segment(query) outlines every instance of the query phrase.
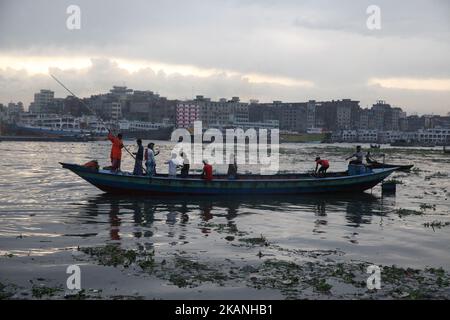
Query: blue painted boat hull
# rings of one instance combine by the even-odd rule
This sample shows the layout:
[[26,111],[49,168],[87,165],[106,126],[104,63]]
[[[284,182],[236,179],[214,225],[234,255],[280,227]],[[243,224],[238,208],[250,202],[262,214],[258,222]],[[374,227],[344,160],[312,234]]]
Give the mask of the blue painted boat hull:
[[99,171],[74,164],[61,163],[62,167],[70,170],[85,180],[103,191],[109,193],[132,194],[161,195],[239,195],[245,194],[256,195],[321,193],[336,192],[362,192],[375,186],[391,174],[397,168],[381,169],[375,169],[371,172],[359,175],[348,175],[342,174],[323,178],[318,178],[300,174],[264,176],[251,175],[241,176],[236,180],[229,180],[222,175],[211,181],[205,181],[196,176],[191,176],[187,178],[170,178],[160,175],[155,177],[137,176],[126,174],[115,174],[108,171]]

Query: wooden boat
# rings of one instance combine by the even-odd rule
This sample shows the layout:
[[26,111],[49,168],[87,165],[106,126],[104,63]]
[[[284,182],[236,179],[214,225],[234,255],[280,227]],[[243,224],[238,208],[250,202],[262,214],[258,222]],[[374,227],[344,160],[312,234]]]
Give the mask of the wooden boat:
[[368,164],[368,166],[374,169],[387,168],[396,168],[397,171],[409,171],[414,166],[413,164],[407,165],[401,165],[389,164],[377,162],[375,163]]
[[224,175],[215,175],[213,181],[203,181],[199,175],[191,175],[187,178],[170,178],[162,174],[151,177],[143,176],[134,176],[128,173],[112,173],[107,170],[99,170],[74,164],[61,163],[62,167],[73,172],[85,180],[103,191],[110,193],[158,195],[218,195],[265,194],[269,195],[276,194],[292,194],[338,192],[362,192],[375,186],[391,174],[396,168],[369,169],[366,173],[355,175],[350,175],[346,172],[329,173],[323,178],[314,177],[308,174],[278,174],[269,176],[259,175],[241,175],[235,180],[230,180]]

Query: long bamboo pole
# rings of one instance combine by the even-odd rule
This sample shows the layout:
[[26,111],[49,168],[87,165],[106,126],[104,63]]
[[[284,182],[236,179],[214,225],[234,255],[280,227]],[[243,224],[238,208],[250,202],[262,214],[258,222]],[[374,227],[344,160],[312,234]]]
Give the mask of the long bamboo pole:
[[[104,127],[108,129],[108,131],[111,131],[106,125],[104,121],[103,121],[101,117],[99,117],[95,111],[81,99],[76,95],[69,89],[59,80],[53,75],[51,74],[49,75],[60,85],[66,90],[74,97],[78,99],[89,111],[99,119]],[[136,158],[128,149],[124,144],[123,147],[132,158],[136,160]],[[146,172],[146,169],[143,167],[144,172]]]

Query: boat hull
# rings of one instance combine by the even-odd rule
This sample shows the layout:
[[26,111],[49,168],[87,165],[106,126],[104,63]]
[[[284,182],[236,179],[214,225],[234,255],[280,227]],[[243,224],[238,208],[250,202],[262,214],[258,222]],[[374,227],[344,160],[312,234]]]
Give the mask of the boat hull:
[[304,175],[298,178],[284,179],[277,176],[266,177],[262,176],[254,176],[258,178],[241,177],[236,180],[230,180],[223,178],[207,182],[196,177],[184,178],[170,178],[163,176],[152,177],[136,176],[125,174],[115,174],[103,171],[99,172],[82,166],[62,163],[63,168],[69,169],[83,179],[105,192],[109,193],[132,194],[161,195],[240,195],[245,194],[252,195],[295,194],[341,192],[362,192],[375,186],[392,173],[396,169],[377,169],[372,172],[361,175],[317,178]]

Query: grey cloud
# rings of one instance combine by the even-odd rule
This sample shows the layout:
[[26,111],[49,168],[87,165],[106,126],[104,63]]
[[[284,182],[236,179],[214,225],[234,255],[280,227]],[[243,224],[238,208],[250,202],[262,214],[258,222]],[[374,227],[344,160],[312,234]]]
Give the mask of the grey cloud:
[[[203,1],[199,0],[183,1],[160,1],[50,0],[20,1],[2,0],[0,7],[0,55],[52,55],[102,57],[117,57],[158,61],[171,64],[183,64],[249,73],[258,73],[310,80],[318,85],[314,92],[282,88],[265,92],[250,85],[228,78],[211,82],[222,88],[208,89],[219,96],[229,92],[250,90],[255,98],[258,93],[268,97],[270,91],[274,99],[284,96],[306,98],[308,93],[314,93],[318,97],[366,96],[368,92],[361,93],[353,90],[375,90],[365,86],[369,78],[378,77],[450,78],[450,13],[450,4],[443,0],[421,0],[405,1],[369,0],[263,1]],[[365,10],[369,4],[378,4],[382,9],[382,30],[370,33],[365,26],[367,16]],[[66,9],[69,4],[78,4],[82,11],[82,30],[70,31],[65,28]],[[93,77],[96,73],[112,80],[122,75],[106,72],[117,72],[110,66],[103,70],[94,70],[85,76]],[[181,92],[173,90],[173,96],[188,95],[191,90],[171,80],[171,85]],[[408,102],[407,96],[399,93],[399,103]],[[173,75],[159,80],[171,79]],[[197,83],[194,76],[190,81]],[[103,82],[99,76],[96,81]]]
[[[137,90],[151,90],[172,99],[185,99],[190,98],[197,94],[202,94],[216,99],[224,97],[240,96],[242,100],[247,101],[252,98],[256,98],[265,101],[281,100],[286,101],[299,101],[349,98],[360,100],[363,107],[369,105],[379,99],[384,99],[395,105],[402,107],[405,111],[423,113],[424,111],[444,114],[450,111],[450,92],[416,92],[409,90],[398,90],[381,88],[374,86],[370,87],[356,84],[327,88],[318,87],[310,88],[294,87],[265,83],[258,84],[252,83],[238,76],[229,76],[220,73],[207,77],[185,76],[178,74],[167,74],[147,68],[131,74],[120,68],[114,63],[106,59],[97,59],[92,61],[92,68],[77,70],[60,70],[56,68],[49,70],[54,74],[78,95],[83,97],[102,92],[106,92],[114,85],[124,85]],[[8,69],[0,74],[0,102],[4,103],[21,100],[27,105],[33,98],[33,93],[42,88],[48,88],[54,90],[59,97],[64,97],[68,94],[52,79],[47,75],[38,75],[30,76],[25,72]]]

